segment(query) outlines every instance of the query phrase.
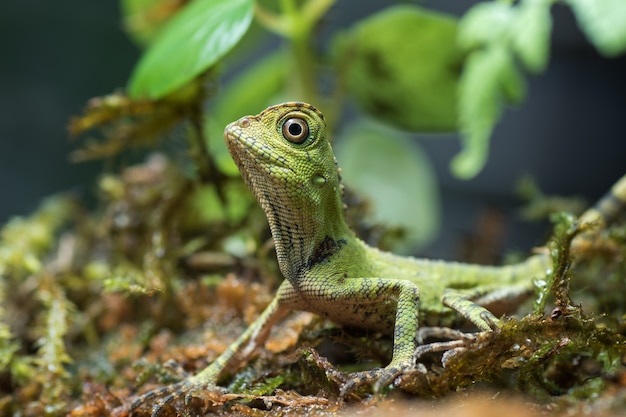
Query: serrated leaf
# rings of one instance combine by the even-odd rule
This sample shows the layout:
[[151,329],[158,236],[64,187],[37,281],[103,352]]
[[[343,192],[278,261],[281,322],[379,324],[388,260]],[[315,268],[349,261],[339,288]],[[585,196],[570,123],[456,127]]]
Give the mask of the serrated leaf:
[[134,98],[158,99],[176,90],[192,80],[213,65],[229,51],[238,42],[248,29],[253,15],[253,0],[194,0],[167,23],[136,66],[129,83],[129,95]]
[[483,167],[487,159],[489,140],[495,124],[499,118],[503,107],[502,95],[507,91],[509,96],[514,94],[515,82],[511,71],[515,70],[509,51],[503,47],[495,46],[490,48],[473,52],[467,59],[460,85],[459,93],[460,115],[459,122],[462,135],[463,150],[452,160],[451,169],[456,176],[462,178],[470,178],[476,175]]
[[338,72],[342,74],[348,91],[363,109],[375,118],[398,128],[413,131],[452,131],[456,129],[456,92],[462,57],[456,49],[457,23],[454,17],[424,10],[414,6],[403,5],[388,8],[361,21],[342,36],[336,39],[334,59]]
[[540,73],[545,69],[549,55],[550,39],[550,34],[552,26],[552,19],[550,13],[550,7],[552,3],[550,0],[524,0],[517,9],[514,20],[514,29],[512,32],[512,46],[527,70],[534,73]]
[[281,50],[267,56],[250,67],[229,82],[219,95],[210,111],[205,124],[205,131],[209,141],[209,148],[221,172],[229,175],[238,176],[239,172],[230,155],[223,139],[223,131],[227,124],[249,114],[256,114],[273,102],[273,98],[282,90],[287,74],[288,68],[285,64],[286,56]]
[[622,0],[565,0],[572,8],[580,26],[591,42],[598,50],[602,54],[609,57],[616,56],[626,51],[626,1]]
[[434,174],[430,162],[415,142],[410,140],[404,133],[386,128],[372,122],[360,120],[351,124],[342,130],[334,145],[339,164],[342,168],[342,177],[346,185],[367,198],[373,204],[372,216],[366,220],[371,223],[403,228],[407,233],[407,240],[400,246],[394,247],[394,251],[407,253],[428,242],[435,236],[439,226],[439,198]]
[[514,15],[514,11],[511,5],[500,2],[485,2],[474,5],[463,17],[459,23],[458,43],[462,49],[468,51],[485,45],[494,39],[500,39],[508,30]]

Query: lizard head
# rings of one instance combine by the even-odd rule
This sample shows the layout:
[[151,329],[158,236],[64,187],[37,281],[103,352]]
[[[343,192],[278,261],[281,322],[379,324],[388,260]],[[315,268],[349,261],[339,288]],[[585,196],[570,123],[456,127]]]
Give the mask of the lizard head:
[[326,205],[332,203],[327,199],[331,197],[333,205],[339,187],[339,176],[333,152],[327,139],[325,119],[322,113],[309,104],[298,102],[291,102],[272,106],[255,116],[246,116],[228,125],[225,130],[225,138],[227,146],[245,181],[266,211],[268,204],[282,204],[294,209],[310,208],[318,211],[320,203]]
[[[227,146],[245,181],[266,213],[275,242],[279,257],[291,254],[306,264],[323,242],[334,241],[345,235],[347,228],[344,221],[339,173],[331,146],[327,138],[326,124],[323,114],[309,104],[298,102],[289,102],[269,107],[256,116],[246,116],[228,125],[225,129],[225,139]],[[300,243],[297,250],[293,249]]]

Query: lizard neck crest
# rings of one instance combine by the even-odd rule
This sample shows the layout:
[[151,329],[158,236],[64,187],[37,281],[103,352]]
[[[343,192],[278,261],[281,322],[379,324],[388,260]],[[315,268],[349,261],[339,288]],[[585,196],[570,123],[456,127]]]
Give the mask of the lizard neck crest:
[[245,181],[266,213],[275,244],[281,271],[286,278],[293,282],[300,274],[316,264],[322,262],[338,250],[353,236],[344,219],[341,195],[340,177],[332,149],[327,139],[325,121],[321,112],[306,103],[292,102],[269,107],[258,115],[244,117],[228,125],[225,130],[225,138],[227,146]]

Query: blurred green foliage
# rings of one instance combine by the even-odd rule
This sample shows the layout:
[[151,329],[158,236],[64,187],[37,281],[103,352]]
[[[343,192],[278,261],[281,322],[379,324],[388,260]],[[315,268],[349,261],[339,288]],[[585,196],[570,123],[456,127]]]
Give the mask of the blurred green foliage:
[[[307,101],[323,109],[333,128],[338,127],[346,101],[355,102],[364,113],[361,117],[378,119],[393,129],[420,133],[435,132],[459,132],[464,149],[451,161],[451,171],[460,178],[471,178],[481,170],[487,160],[490,137],[507,104],[522,104],[526,95],[525,73],[538,74],[545,70],[548,62],[552,20],[550,11],[556,2],[571,6],[583,30],[602,55],[613,56],[626,51],[626,11],[621,0],[547,0],[493,1],[475,4],[461,19],[408,4],[387,7],[331,35],[327,45],[319,45],[315,29],[334,4],[335,0],[227,1],[124,0],[126,27],[147,49],[129,80],[129,94],[135,99],[159,100],[173,95],[185,85],[208,89],[206,95],[190,95],[189,101],[210,96],[208,111],[204,111],[205,136],[213,162],[225,175],[237,175],[223,144],[221,130],[225,124],[245,114],[253,114],[270,104],[283,100]],[[211,87],[239,53],[251,53],[256,39],[263,39],[262,30],[284,38],[285,44],[246,63],[243,71],[217,90]],[[407,235],[420,234],[419,224],[437,224],[437,217],[425,217],[437,210],[418,210],[424,218],[408,226]],[[375,212],[385,204],[383,187],[372,185],[368,196]],[[414,201],[435,201],[421,204],[437,204],[436,196],[429,192],[415,197]],[[263,29],[255,29],[255,35],[242,41],[252,19]],[[362,154],[347,152],[343,154],[366,159],[367,148],[361,147]],[[367,174],[362,165],[351,176],[356,179]],[[393,179],[382,172],[380,184],[390,184]],[[392,165],[396,162],[381,155],[382,163]],[[164,10],[172,12],[171,20],[163,19]],[[390,211],[389,215],[399,219],[403,213]],[[416,156],[411,163],[416,166],[422,157]],[[422,182],[435,180],[429,174]],[[411,189],[411,193],[421,193],[420,189]],[[408,148],[408,155],[418,155]],[[400,142],[399,146],[408,146],[408,142]]]

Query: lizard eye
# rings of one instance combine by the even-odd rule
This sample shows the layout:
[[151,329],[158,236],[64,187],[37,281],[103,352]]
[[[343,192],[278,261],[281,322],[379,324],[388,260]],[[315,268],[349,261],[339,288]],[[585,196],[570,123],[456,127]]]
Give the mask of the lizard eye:
[[282,133],[285,139],[292,143],[299,144],[303,143],[309,135],[309,127],[306,121],[300,118],[290,118],[283,123],[282,129]]

